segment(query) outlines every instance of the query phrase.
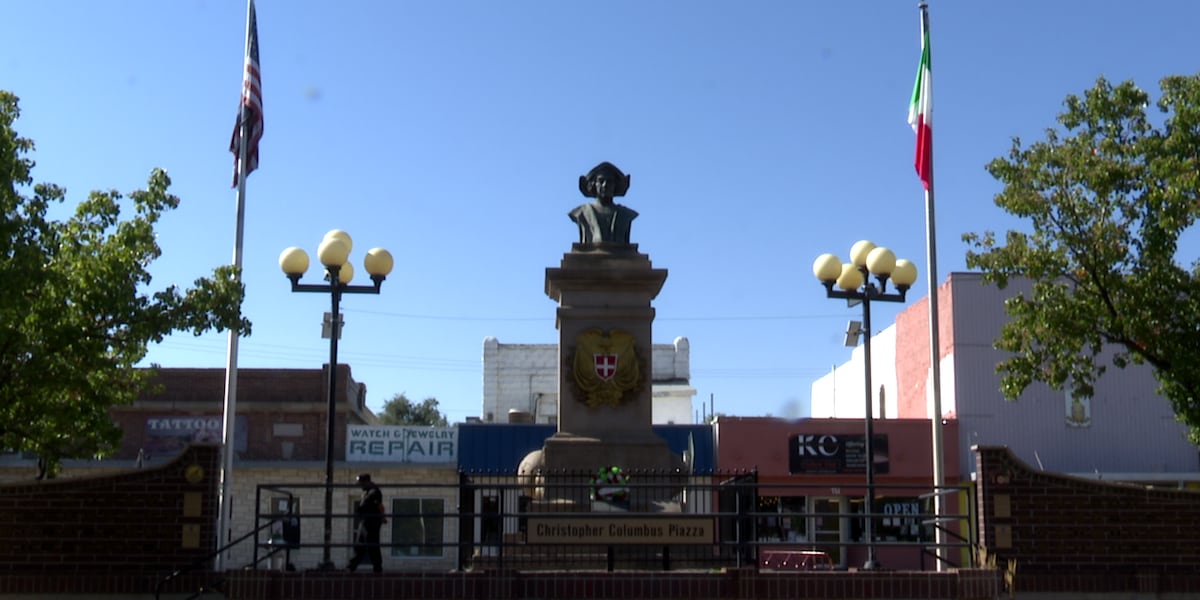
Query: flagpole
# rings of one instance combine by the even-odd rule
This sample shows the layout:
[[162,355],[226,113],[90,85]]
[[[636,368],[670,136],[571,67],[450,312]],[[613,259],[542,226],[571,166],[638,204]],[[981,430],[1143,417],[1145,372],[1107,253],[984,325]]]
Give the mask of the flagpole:
[[[223,426],[221,484],[217,530],[217,547],[220,548],[231,540],[230,525],[232,518],[232,496],[233,462],[235,451],[235,435],[238,371],[238,344],[240,332],[236,327],[231,327],[228,336],[225,394],[223,408],[224,422]],[[247,151],[248,123],[245,103],[239,103],[239,110],[242,116],[239,120],[238,182],[236,200],[236,215],[235,240],[232,260],[235,271],[235,277],[239,278],[243,262],[243,242],[246,181],[248,156]],[[251,13],[253,9],[253,0],[247,0],[246,35],[245,56],[249,56],[251,40]],[[216,557],[216,571],[223,570],[226,552],[219,552]]]
[[[946,568],[945,546],[947,537],[942,518],[946,514],[945,475],[941,397],[941,385],[939,319],[939,279],[937,265],[936,232],[933,156],[931,148],[926,157],[927,184],[924,196],[925,201],[928,280],[930,368],[932,392],[931,425],[933,473],[936,556],[936,567],[939,572]],[[921,23],[923,54],[932,54],[925,45],[929,43],[929,25],[927,5],[924,1],[919,3]],[[925,65],[931,71],[931,56],[926,56]],[[932,115],[925,115],[928,120]]]

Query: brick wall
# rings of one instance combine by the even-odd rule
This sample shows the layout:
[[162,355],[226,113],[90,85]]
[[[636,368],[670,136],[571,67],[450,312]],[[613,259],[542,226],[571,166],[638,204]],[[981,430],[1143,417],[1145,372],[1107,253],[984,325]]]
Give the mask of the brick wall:
[[[209,554],[213,549],[213,528],[218,502],[219,446],[197,444],[173,461],[160,467],[129,471],[114,475],[0,485],[0,579],[6,588],[30,577],[77,581],[98,577],[110,582],[125,575],[127,583],[144,575],[147,582]],[[94,581],[83,590],[99,585]]]
[[829,572],[759,573],[750,568],[705,572],[504,572],[385,574],[381,576],[312,572],[291,575],[258,571],[231,572],[226,595],[229,600],[302,600],[394,598],[419,598],[427,600],[474,598],[534,598],[546,600],[607,599],[633,600],[652,599],[727,600],[731,599],[790,600],[797,598],[993,600],[999,596],[999,581],[994,572],[977,570],[941,572]]
[[1017,591],[1115,592],[1119,591],[1200,593],[1200,491],[1156,489],[1138,485],[1104,482],[1035,470],[1018,459],[1006,447],[975,447],[977,506],[979,521],[979,544],[985,555],[995,559],[997,566],[1013,572]]
[[[326,417],[328,405],[328,366],[321,369],[240,369],[238,380],[238,416],[247,447],[237,453],[238,460],[286,460],[301,461],[324,460],[326,443]],[[225,369],[196,369],[160,368],[151,385],[132,405],[111,408],[110,415],[123,432],[121,445],[111,458],[133,460],[140,450],[154,445],[147,431],[147,417],[197,417],[220,418],[223,413],[225,389]],[[335,458],[344,458],[346,425],[371,422],[362,405],[363,384],[354,381],[348,365],[339,364],[335,419]]]
[[[893,370],[896,384],[895,395],[896,410],[894,416],[901,418],[931,418],[931,407],[928,399],[932,392],[928,388],[930,372],[930,330],[929,297],[925,296],[907,306],[895,319],[895,342]],[[952,285],[957,274],[951,274],[938,286],[939,336],[939,356],[942,373],[943,414],[953,411],[954,393],[952,386],[953,363],[947,364],[947,359],[953,357],[955,340],[953,303],[954,295]],[[860,362],[856,369],[860,379],[862,367]]]

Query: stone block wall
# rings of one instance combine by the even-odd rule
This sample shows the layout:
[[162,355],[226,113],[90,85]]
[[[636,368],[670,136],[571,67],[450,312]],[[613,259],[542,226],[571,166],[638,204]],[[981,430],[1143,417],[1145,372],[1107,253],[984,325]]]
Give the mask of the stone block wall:
[[558,344],[501,344],[494,336],[484,340],[483,367],[483,412],[480,417],[486,422],[507,422],[509,410],[525,411],[537,422],[547,423],[546,417],[555,415],[558,390]]
[[[267,521],[267,514],[273,512],[272,500],[286,498],[288,493],[294,494],[300,517],[302,548],[291,551],[289,558],[297,569],[314,569],[323,561],[324,515],[324,465],[316,463],[263,462],[250,465],[235,464],[232,487],[231,534],[235,539]],[[374,481],[380,485],[387,507],[397,498],[443,498],[446,511],[453,511],[457,503],[457,471],[452,465],[423,467],[340,462],[335,465],[332,513],[331,558],[337,566],[344,566],[352,553],[353,503],[361,497],[361,490],[353,483],[357,473],[370,472]],[[383,553],[385,570],[431,569],[448,570],[454,567],[454,549],[448,546],[441,557],[394,557],[385,546]],[[230,549],[228,564],[233,568],[251,565],[256,557],[254,543],[241,543]],[[446,518],[443,523],[443,539],[450,544],[458,539],[458,519]],[[392,519],[381,533],[381,540],[385,545],[391,542]],[[260,494],[258,485],[279,485],[277,490],[264,488]],[[263,558],[265,549],[260,547],[257,553],[259,559]],[[258,539],[265,540],[269,537],[265,531]],[[267,563],[260,561],[259,568],[267,568]],[[430,487],[411,487],[424,484]]]

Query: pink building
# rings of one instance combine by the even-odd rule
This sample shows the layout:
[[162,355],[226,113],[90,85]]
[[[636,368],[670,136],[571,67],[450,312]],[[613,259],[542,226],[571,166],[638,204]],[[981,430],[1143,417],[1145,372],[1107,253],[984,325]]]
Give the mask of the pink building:
[[[759,489],[753,531],[761,553],[777,549],[820,550],[829,554],[840,567],[859,567],[868,559],[862,519],[849,516],[862,511],[866,488],[863,420],[859,419],[814,419],[788,420],[765,417],[721,417],[716,422],[717,461],[720,471],[757,470]],[[931,424],[927,419],[887,419],[874,422],[875,513],[882,513],[874,525],[878,562],[887,569],[932,569],[932,560],[921,556],[922,543],[934,540],[931,528],[923,523],[933,512],[932,501],[927,495],[933,490]],[[959,460],[956,444],[958,428],[953,420],[943,425],[946,472],[954,473]],[[968,514],[970,507],[965,491],[950,497],[953,514]],[[950,476],[946,484],[956,486],[958,477]]]
[[[956,437],[946,436],[946,450],[957,446],[958,463],[948,464],[947,471],[966,480],[975,469],[969,448],[975,445],[1007,446],[1023,461],[1044,470],[1110,480],[1175,485],[1193,485],[1200,480],[1200,453],[1186,438],[1186,428],[1176,421],[1169,402],[1156,392],[1157,384],[1149,366],[1131,365],[1123,370],[1112,366],[1096,383],[1093,398],[1073,398],[1069,392],[1034,383],[1015,402],[1003,398],[996,366],[1007,355],[993,346],[1008,318],[1003,304],[1010,297],[1031,292],[1029,281],[1013,280],[1005,290],[983,282],[981,273],[952,273],[939,288],[940,416],[958,424]],[[933,413],[929,342],[929,299],[916,300],[897,316],[894,325],[877,329],[872,339],[872,380],[879,397],[873,398],[875,414],[885,418],[928,419]],[[850,361],[812,384],[812,417],[861,418],[865,411],[862,347],[855,348]],[[1109,354],[1097,358],[1108,363]]]

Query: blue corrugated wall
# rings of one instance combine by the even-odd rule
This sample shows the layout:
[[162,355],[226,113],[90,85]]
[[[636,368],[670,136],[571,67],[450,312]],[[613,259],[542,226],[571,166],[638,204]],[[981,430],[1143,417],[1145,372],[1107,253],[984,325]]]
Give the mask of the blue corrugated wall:
[[[556,426],[548,424],[512,424],[468,423],[458,425],[458,451],[460,471],[474,473],[489,473],[506,474],[515,472],[521,460],[530,452],[542,448],[545,440],[556,432]],[[708,425],[655,425],[652,430],[666,441],[671,451],[681,456],[688,450],[690,434],[695,455],[694,473],[707,474],[713,472],[715,465],[715,457],[712,427]]]

